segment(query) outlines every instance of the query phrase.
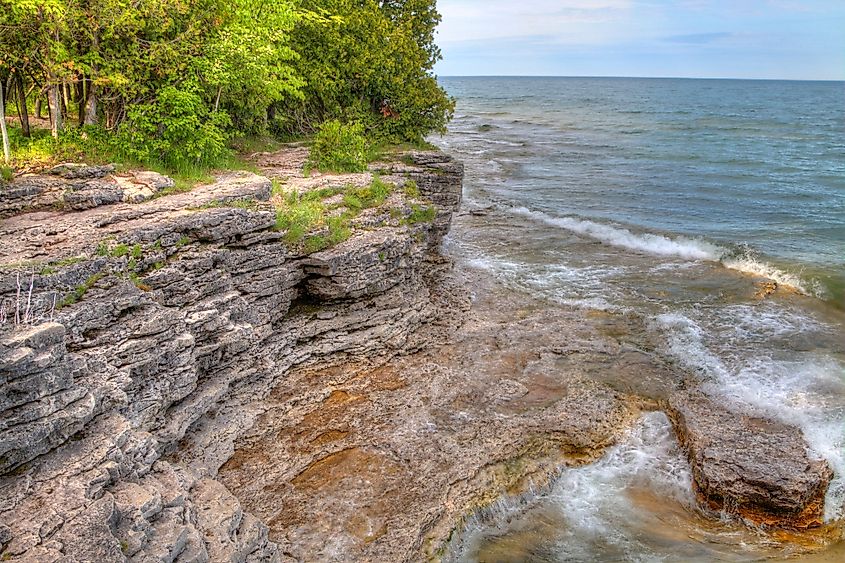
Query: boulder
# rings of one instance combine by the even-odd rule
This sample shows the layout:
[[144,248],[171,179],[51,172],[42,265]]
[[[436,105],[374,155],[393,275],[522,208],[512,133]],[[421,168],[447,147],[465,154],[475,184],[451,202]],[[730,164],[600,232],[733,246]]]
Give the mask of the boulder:
[[820,526],[823,522],[824,498],[833,473],[826,461],[810,458],[802,430],[773,420],[743,414],[697,391],[682,391],[669,398],[668,413],[680,441],[686,451],[692,468],[694,487],[701,501],[709,507],[747,519],[755,524],[781,528],[804,529]]

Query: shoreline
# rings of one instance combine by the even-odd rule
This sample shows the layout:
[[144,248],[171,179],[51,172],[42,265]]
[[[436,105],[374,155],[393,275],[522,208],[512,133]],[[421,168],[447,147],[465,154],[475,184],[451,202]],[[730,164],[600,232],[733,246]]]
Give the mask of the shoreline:
[[[40,265],[38,287],[86,287],[53,322],[35,330],[3,334],[12,362],[3,364],[4,382],[30,395],[10,408],[34,442],[5,442],[0,489],[16,491],[0,516],[3,550],[13,558],[98,557],[105,560],[167,554],[175,558],[267,557],[334,560],[410,560],[452,557],[450,541],[474,515],[512,496],[551,486],[569,468],[590,468],[621,442],[644,413],[666,409],[665,402],[690,380],[656,353],[639,317],[550,305],[541,297],[518,293],[493,278],[436,250],[458,207],[462,169],[447,154],[419,153],[408,163],[383,164],[385,182],[411,178],[439,210],[429,223],[404,223],[378,207],[361,215],[362,231],[338,246],[307,256],[282,248],[264,201],[272,198],[269,180],[249,175],[228,177],[188,193],[132,204],[18,218],[6,225],[40,242],[29,246],[2,239],[27,259],[52,236],[66,249]],[[288,179],[289,185],[305,191],[370,182],[368,175]],[[304,152],[263,155],[260,165],[272,176],[293,174]],[[92,233],[112,233],[105,250],[81,261],[67,259],[103,237]],[[385,205],[405,209],[407,195],[395,191]],[[33,373],[52,383],[36,390],[26,378]],[[4,293],[14,295],[16,279],[5,271]],[[36,227],[45,215],[52,218],[52,231]],[[471,227],[458,216],[456,237]],[[141,272],[135,277],[123,272],[132,262]],[[62,498],[45,512],[44,498]]]

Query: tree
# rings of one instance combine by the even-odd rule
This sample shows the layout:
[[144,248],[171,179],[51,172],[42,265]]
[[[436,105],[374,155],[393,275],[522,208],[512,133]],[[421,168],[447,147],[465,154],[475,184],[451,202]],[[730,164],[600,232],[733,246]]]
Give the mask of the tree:
[[2,135],[2,139],[4,155],[4,162],[8,165],[10,162],[10,148],[9,139],[5,117],[5,101],[3,92],[5,88],[0,83],[0,135]]
[[301,55],[294,63],[296,70],[306,80],[304,101],[289,100],[279,113],[288,118],[278,125],[289,134],[314,128],[321,122],[334,118],[365,123],[370,135],[390,141],[417,141],[432,130],[443,130],[451,116],[455,104],[438,85],[432,71],[441,53],[434,43],[434,30],[441,19],[433,0],[378,1],[374,0],[302,0],[300,6],[306,11],[333,16],[329,25],[314,25],[307,19],[293,31],[292,45]]

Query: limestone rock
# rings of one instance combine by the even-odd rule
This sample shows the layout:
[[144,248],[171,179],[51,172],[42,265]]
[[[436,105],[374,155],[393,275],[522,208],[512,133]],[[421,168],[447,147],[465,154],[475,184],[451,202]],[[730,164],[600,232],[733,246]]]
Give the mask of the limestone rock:
[[16,177],[0,191],[0,217],[7,217],[19,213],[49,209],[82,210],[123,202],[138,203],[148,200],[164,189],[175,185],[172,179],[152,171],[134,171],[117,174],[114,165],[95,166],[73,163],[64,163],[47,170],[45,174],[26,174]]
[[802,432],[798,429],[775,421],[750,416],[731,410],[700,392],[677,392],[669,398],[668,413],[678,436],[687,453],[692,467],[695,488],[699,496],[709,507],[741,516],[757,524],[802,529],[821,525],[824,511],[824,497],[833,472],[824,460],[810,459]]
[[61,177],[67,179],[85,179],[102,178],[115,170],[115,166],[110,164],[106,165],[89,165],[82,163],[64,163],[55,166],[47,171],[48,174]]
[[[149,199],[172,182],[153,173],[116,174],[108,168],[91,169],[68,165],[47,174],[18,177],[0,196],[0,215],[48,208],[4,219],[0,227],[0,392],[0,555],[22,561],[281,561],[284,539],[270,540],[268,525],[242,508],[241,503],[215,476],[235,451],[235,445],[266,407],[262,400],[286,380],[292,367],[355,358],[383,358],[424,345],[426,337],[410,338],[434,317],[434,263],[435,225],[373,226],[327,252],[305,256],[283,245],[275,228],[275,213],[269,205],[271,180],[251,173],[230,173],[190,192]],[[461,176],[451,176],[448,188],[460,192]],[[16,319],[13,311],[23,306],[36,311]],[[233,200],[252,200],[249,206],[227,205]]]

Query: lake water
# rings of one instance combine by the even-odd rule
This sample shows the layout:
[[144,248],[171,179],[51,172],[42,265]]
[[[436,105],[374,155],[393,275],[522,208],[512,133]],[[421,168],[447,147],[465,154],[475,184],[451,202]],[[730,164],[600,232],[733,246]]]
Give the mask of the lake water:
[[[656,353],[692,375],[708,393],[743,410],[799,426],[804,432],[812,455],[827,459],[836,475],[826,498],[826,518],[832,525],[842,521],[845,492],[845,83],[718,80],[589,78],[441,78],[441,82],[459,103],[447,135],[431,140],[466,163],[464,209],[475,213],[472,223],[458,221],[446,247],[464,266],[485,271],[510,290],[530,293],[553,306],[640,317]],[[689,470],[662,414],[652,412],[598,464],[562,473],[550,490],[515,508],[503,501],[499,515],[476,520],[466,532],[456,559],[465,561],[696,560],[751,560],[805,553],[730,522],[708,522],[697,513],[689,484]],[[659,384],[649,398],[662,399]]]

